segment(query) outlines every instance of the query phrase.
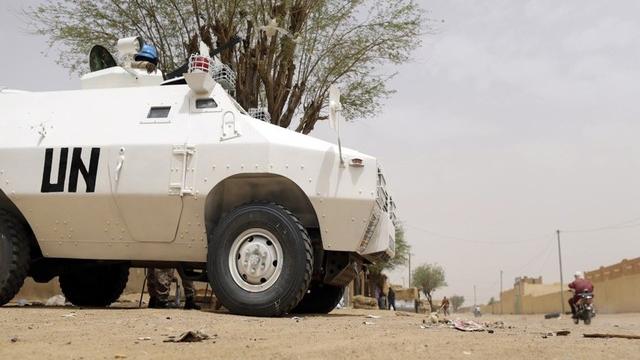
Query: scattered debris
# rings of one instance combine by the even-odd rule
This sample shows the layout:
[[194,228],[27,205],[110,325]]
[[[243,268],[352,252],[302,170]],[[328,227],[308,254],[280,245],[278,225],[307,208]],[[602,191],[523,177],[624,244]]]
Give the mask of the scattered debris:
[[304,318],[296,316],[295,316],[290,319],[297,321],[295,322],[299,322],[299,321],[304,319]]
[[13,343],[14,343],[18,341],[18,338],[17,337],[13,337],[9,340]]
[[183,333],[177,337],[173,336],[169,336],[169,338],[163,341],[166,342],[198,342],[203,341],[209,339],[209,336],[199,331],[188,331]]
[[557,336],[567,336],[572,332],[568,330],[562,330],[560,331],[556,331],[555,334]]
[[[505,325],[503,321],[496,321],[494,322],[486,322],[483,324],[485,328],[500,329],[504,329],[505,327]],[[511,328],[510,326],[509,328]]]
[[374,322],[364,321],[363,324],[366,325],[375,325],[375,324]]
[[466,355],[470,355],[473,354],[469,351],[463,351],[463,354]]
[[633,339],[640,339],[640,336],[636,335],[615,334],[606,334],[594,333],[592,334],[584,334],[582,335],[586,338],[603,338],[607,339],[612,338]]
[[380,316],[370,314],[366,316],[366,318],[375,319],[379,319],[382,317]]
[[453,321],[453,327],[458,330],[467,332],[484,331],[485,331],[485,329],[482,325],[470,320],[457,320]]
[[143,341],[147,341],[151,340],[151,337],[139,337],[138,340]]
[[62,315],[62,317],[69,318],[76,317],[77,315],[77,314],[73,312],[71,313],[70,313]]
[[561,318],[561,314],[559,312],[555,312],[553,313],[549,313],[544,315],[544,318],[547,319],[557,319]]
[[47,306],[65,306],[66,302],[66,300],[64,296],[60,295],[55,295],[47,300],[45,304]]
[[117,359],[125,359],[128,357],[125,355],[121,354],[118,354],[114,355],[114,358]]
[[23,307],[25,306],[29,306],[30,304],[30,302],[28,300],[24,299],[19,299],[17,302],[17,306]]
[[490,334],[494,334],[495,331],[493,329],[489,329],[486,331]]
[[396,316],[400,316],[409,317],[413,316],[413,314],[406,312],[400,311],[396,311],[395,314]]

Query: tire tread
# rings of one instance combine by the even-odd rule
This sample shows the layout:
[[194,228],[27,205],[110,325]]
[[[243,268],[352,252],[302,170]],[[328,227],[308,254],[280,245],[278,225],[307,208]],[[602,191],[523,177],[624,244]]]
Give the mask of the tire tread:
[[9,266],[9,272],[7,281],[0,289],[0,306],[9,302],[19,291],[24,283],[29,271],[30,261],[30,250],[26,235],[26,230],[23,224],[16,219],[12,214],[5,210],[0,210],[0,225],[7,232],[5,235],[11,243],[11,258]]

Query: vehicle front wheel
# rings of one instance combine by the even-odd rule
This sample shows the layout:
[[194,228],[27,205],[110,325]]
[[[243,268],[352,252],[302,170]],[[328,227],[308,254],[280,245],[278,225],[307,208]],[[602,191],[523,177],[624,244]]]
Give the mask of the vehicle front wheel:
[[297,306],[293,309],[292,313],[307,314],[327,314],[333,310],[338,304],[342,298],[344,291],[344,287],[334,286],[317,282],[313,282],[303,298]]
[[108,306],[117,300],[124,290],[128,281],[129,271],[129,266],[122,264],[85,264],[81,265],[69,266],[62,272],[59,278],[60,287],[67,300],[76,306],[97,307],[104,307]]
[[22,286],[28,273],[30,261],[30,250],[28,244],[28,235],[26,229],[12,214],[0,209],[0,306],[9,302],[18,292]]
[[216,296],[231,313],[253,316],[280,316],[291,311],[303,297],[309,285],[313,266],[313,256],[310,238],[306,230],[292,213],[283,207],[275,204],[249,204],[238,207],[225,216],[216,227],[209,239],[207,267],[210,282]]

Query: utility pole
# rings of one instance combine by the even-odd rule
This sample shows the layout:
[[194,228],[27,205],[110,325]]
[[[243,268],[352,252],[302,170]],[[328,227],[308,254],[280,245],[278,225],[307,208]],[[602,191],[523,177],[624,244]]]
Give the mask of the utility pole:
[[560,280],[560,291],[561,307],[561,311],[563,315],[565,311],[564,300],[564,292],[563,275],[562,258],[561,249],[560,230],[557,230],[558,253],[559,262]]
[[500,306],[500,314],[503,315],[503,301],[502,297],[503,289],[503,270],[500,270],[500,292],[499,296]]
[[409,281],[408,286],[409,288],[413,286],[411,279],[412,281],[411,266],[411,255],[412,255],[409,251],[408,260],[408,273],[409,271],[408,278]]
[[474,309],[477,305],[476,289],[476,285],[473,286],[474,290]]

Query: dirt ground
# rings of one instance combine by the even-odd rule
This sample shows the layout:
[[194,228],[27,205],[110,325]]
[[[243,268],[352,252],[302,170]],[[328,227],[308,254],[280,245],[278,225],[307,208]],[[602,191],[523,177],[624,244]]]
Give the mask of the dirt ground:
[[[598,315],[591,326],[575,326],[568,317],[547,321],[541,316],[483,316],[478,321],[490,323],[503,320],[505,328],[495,328],[493,332],[464,333],[450,328],[445,325],[426,327],[423,322],[428,316],[413,314],[401,316],[389,311],[341,309],[324,316],[307,316],[297,320],[291,317],[275,318],[255,318],[203,311],[137,309],[137,303],[125,302],[108,309],[83,309],[72,307],[30,307],[6,306],[0,309],[0,359],[281,359],[513,359],[640,359],[640,340],[608,339],[583,339],[583,333],[599,332],[640,335],[640,314],[610,315]],[[186,330],[198,330],[210,336],[210,340],[194,343],[170,343],[163,341]],[[567,336],[544,337],[545,333],[566,329],[572,332]],[[454,314],[451,318],[470,318],[469,314]],[[370,314],[381,317],[376,319],[366,317]]]

